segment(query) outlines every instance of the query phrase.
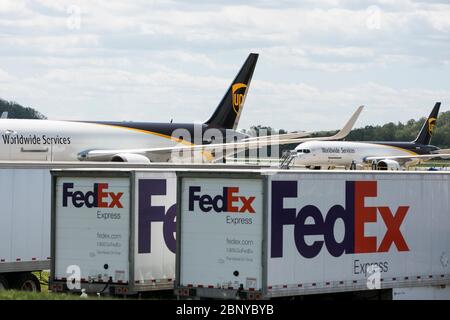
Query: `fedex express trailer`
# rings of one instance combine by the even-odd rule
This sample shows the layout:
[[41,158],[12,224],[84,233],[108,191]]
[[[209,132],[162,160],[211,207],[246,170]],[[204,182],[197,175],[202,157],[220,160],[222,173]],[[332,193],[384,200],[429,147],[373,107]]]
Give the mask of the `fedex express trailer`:
[[172,170],[58,170],[52,171],[52,231],[51,250],[53,258],[51,268],[51,289],[56,292],[73,291],[99,292],[123,295],[155,290],[173,289],[175,271],[176,173]]
[[[121,163],[57,162],[33,162],[27,161],[17,162],[0,162],[0,289],[14,289],[32,291],[40,291],[40,281],[32,273],[36,271],[50,270],[50,265],[51,201],[51,169],[86,168],[92,167],[99,168],[108,168],[112,170],[123,167],[134,168],[150,167],[150,165],[145,165]],[[152,167],[164,167],[169,171],[181,166],[166,164],[156,164]]]
[[180,173],[178,180],[177,249],[177,272],[175,292],[179,297],[198,297],[259,299],[345,292],[357,292],[363,294],[382,292],[386,288],[396,298],[416,297],[425,294],[429,297],[450,298],[448,287],[450,283],[450,175],[442,172],[413,173],[407,172],[328,171],[324,172],[300,171],[279,172],[263,171],[237,174],[225,173],[196,174]]

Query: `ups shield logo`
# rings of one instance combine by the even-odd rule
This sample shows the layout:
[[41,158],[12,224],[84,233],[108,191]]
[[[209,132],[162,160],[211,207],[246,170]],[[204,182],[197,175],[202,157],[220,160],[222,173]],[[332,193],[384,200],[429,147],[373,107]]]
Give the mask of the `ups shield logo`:
[[430,135],[432,135],[436,124],[436,118],[430,118],[428,121],[428,131]]
[[237,114],[239,111],[240,107],[243,102],[245,96],[245,92],[247,87],[248,86],[242,83],[237,83],[232,85],[232,105],[233,109]]

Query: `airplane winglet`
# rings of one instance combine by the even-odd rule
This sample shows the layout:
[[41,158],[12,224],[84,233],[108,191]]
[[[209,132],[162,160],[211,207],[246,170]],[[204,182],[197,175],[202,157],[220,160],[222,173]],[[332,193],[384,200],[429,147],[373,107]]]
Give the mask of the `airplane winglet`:
[[352,130],[355,123],[359,117],[360,114],[364,108],[364,105],[360,105],[357,109],[352,116],[340,131],[333,136],[329,137],[327,140],[341,140],[345,138],[350,132]]
[[8,112],[6,111],[2,113],[0,117],[0,119],[7,119],[8,117]]

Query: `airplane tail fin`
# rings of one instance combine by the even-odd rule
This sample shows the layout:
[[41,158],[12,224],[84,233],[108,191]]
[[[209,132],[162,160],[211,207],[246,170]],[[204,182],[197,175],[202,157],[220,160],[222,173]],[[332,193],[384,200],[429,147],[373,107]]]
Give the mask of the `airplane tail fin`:
[[253,74],[258,58],[258,54],[254,53],[251,53],[237,75],[211,117],[204,123],[209,126],[230,129],[236,129],[243,107],[245,99]]
[[426,145],[430,144],[431,139],[436,123],[438,116],[439,111],[441,104],[440,102],[437,102],[434,107],[431,113],[423,125],[422,128],[417,137],[414,141],[416,143]]

